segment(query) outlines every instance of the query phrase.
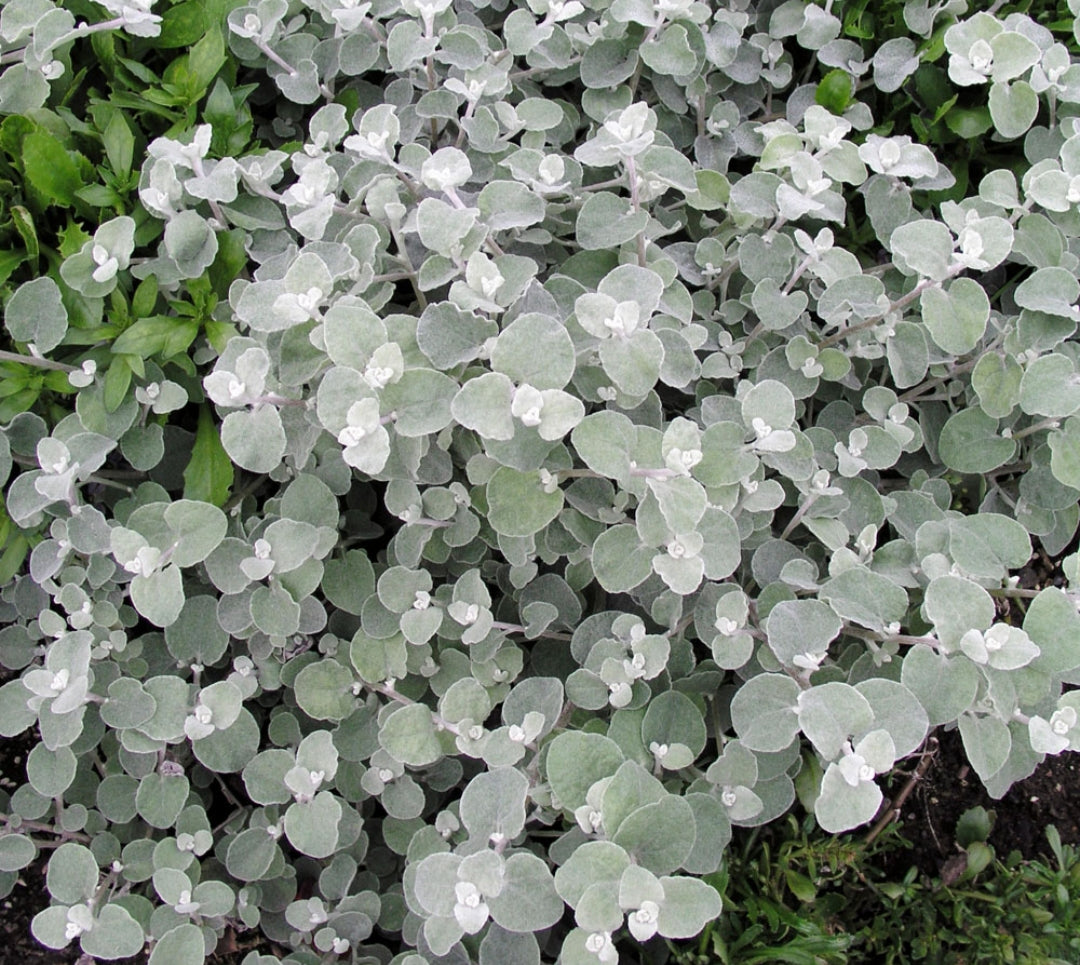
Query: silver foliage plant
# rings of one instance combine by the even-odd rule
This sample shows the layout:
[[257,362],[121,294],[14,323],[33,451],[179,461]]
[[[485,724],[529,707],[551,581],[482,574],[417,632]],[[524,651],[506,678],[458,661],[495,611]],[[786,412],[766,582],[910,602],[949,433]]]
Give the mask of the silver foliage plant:
[[[879,813],[882,779],[937,727],[959,727],[972,767],[995,797],[1050,755],[1079,749],[1080,625],[1077,556],[1065,559],[1066,587],[1018,590],[1014,574],[1038,547],[1060,554],[1080,523],[1080,281],[1080,69],[1059,40],[1024,14],[968,13],[962,0],[904,7],[910,35],[869,50],[846,38],[828,4],[624,0],[470,4],[439,0],[258,0],[228,14],[228,44],[240,63],[266,71],[284,100],[269,139],[282,148],[214,159],[209,125],[149,144],[138,197],[165,228],[158,248],[136,257],[133,219],[115,217],[61,267],[62,282],[87,299],[103,299],[129,274],[172,290],[214,263],[221,231],[242,231],[250,266],[214,317],[236,327],[224,343],[196,343],[197,378],[154,369],[111,411],[93,358],[71,371],[76,410],[53,426],[26,413],[0,434],[0,463],[11,520],[45,535],[2,597],[0,734],[40,730],[23,785],[6,797],[0,864],[6,883],[50,844],[49,905],[33,922],[38,941],[109,961],[152,946],[152,965],[198,965],[228,927],[260,930],[300,963],[616,963],[621,941],[692,937],[722,909],[703,877],[719,869],[732,827],[764,825],[801,801],[830,833],[855,829]],[[1022,146],[1026,171],[992,170],[959,201],[925,202],[954,178],[929,147],[883,132],[860,100],[833,114],[792,74],[796,53],[888,93],[908,82],[936,34],[943,37],[950,83],[986,89],[993,138]],[[74,26],[50,0],[13,0],[3,8],[0,105],[41,93]],[[186,497],[170,448],[192,438],[153,419],[207,399],[219,416],[221,445],[247,484],[223,507]],[[10,337],[46,356],[63,343],[68,317],[55,279],[26,282],[5,306]],[[871,250],[843,248],[855,200],[874,230]],[[98,485],[118,457],[146,476],[127,493]],[[149,4],[107,7],[148,32]],[[1004,620],[999,602],[1030,596],[1020,618]]]

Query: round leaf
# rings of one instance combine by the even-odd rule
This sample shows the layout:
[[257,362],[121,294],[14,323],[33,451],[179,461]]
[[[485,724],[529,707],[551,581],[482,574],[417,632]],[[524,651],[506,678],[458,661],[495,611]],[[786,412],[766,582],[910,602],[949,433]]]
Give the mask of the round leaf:
[[46,886],[53,900],[61,904],[74,905],[93,897],[97,887],[99,874],[97,862],[90,850],[82,845],[66,842],[55,850],[49,860],[46,878]]
[[1048,441],[1051,451],[1051,470],[1055,478],[1065,485],[1080,490],[1080,417],[1073,416],[1067,419],[1060,429],[1049,432]]
[[1020,406],[1025,413],[1058,418],[1068,416],[1080,409],[1080,387],[1077,383],[1075,366],[1068,357],[1059,353],[1051,353],[1032,360],[1025,368],[1020,386]]
[[501,927],[512,932],[532,933],[550,927],[560,920],[565,910],[565,904],[556,892],[551,872],[543,859],[527,851],[520,851],[511,855],[505,862],[503,886],[499,894],[488,899],[492,919]]
[[851,829],[872,819],[877,811],[882,799],[882,792],[874,781],[861,781],[854,787],[848,784],[837,764],[830,764],[824,776],[820,793],[814,804],[815,816],[822,829],[830,833],[839,833]]
[[821,755],[827,759],[835,758],[840,754],[842,745],[852,737],[869,729],[873,721],[873,711],[868,700],[852,686],[838,681],[833,681],[813,687],[800,693],[798,701],[798,716],[800,727]]
[[750,679],[738,689],[731,703],[731,723],[744,745],[751,750],[766,752],[782,751],[789,746],[799,731],[800,725],[796,709],[800,691],[797,683],[789,677],[777,674],[761,674]]
[[549,492],[538,472],[522,472],[505,466],[498,469],[487,483],[487,495],[490,523],[499,534],[512,537],[526,537],[538,532],[548,525],[559,513],[563,506],[564,498],[562,490],[557,488]]
[[869,702],[873,712],[873,722],[867,729],[875,730],[880,729],[887,731],[893,742],[895,758],[899,759],[916,750],[926,736],[929,726],[927,713],[917,696],[904,685],[885,678],[871,678],[855,685],[855,689]]
[[39,353],[47,353],[60,344],[68,329],[68,313],[62,302],[60,289],[51,277],[41,276],[21,285],[6,303],[4,314],[4,323],[14,341],[34,344]]
[[141,778],[136,797],[136,803],[139,815],[153,828],[165,829],[173,826],[187,802],[189,790],[189,781],[182,775],[170,775],[153,773]]
[[0,837],[0,872],[12,872],[20,870],[33,862],[37,854],[37,849],[31,839],[23,834],[10,833]]
[[718,917],[722,910],[722,901],[716,889],[705,882],[694,878],[665,876],[659,879],[665,897],[660,909],[657,925],[659,934],[667,938],[684,939],[691,938],[699,933],[707,923]]
[[182,923],[163,934],[157,942],[148,960],[147,965],[203,965],[206,955],[205,944],[202,931],[198,926],[188,923]]
[[398,435],[409,437],[420,437],[439,432],[452,421],[451,404],[459,389],[458,383],[444,374],[431,369],[409,369],[396,381],[386,386],[382,392],[383,411],[391,410],[394,415],[394,428]]
[[221,431],[221,442],[230,459],[240,467],[254,473],[268,473],[279,464],[285,452],[286,438],[279,411],[272,405],[264,404],[248,410],[230,412],[223,421]]
[[289,806],[284,818],[284,831],[291,845],[302,853],[314,858],[326,858],[333,854],[338,845],[338,826],[342,813],[342,805],[334,795],[327,791],[320,791],[309,802],[295,802]]
[[461,821],[471,836],[486,842],[496,834],[509,842],[524,829],[526,799],[529,787],[527,778],[514,767],[499,767],[478,775],[471,780],[461,796],[460,807]]
[[350,670],[334,659],[324,659],[305,666],[296,677],[294,685],[297,704],[308,716],[318,720],[342,720],[355,710],[356,701],[352,689],[355,678]]
[[957,355],[963,355],[975,348],[985,331],[990,312],[989,298],[981,285],[969,278],[958,278],[949,285],[948,289],[930,288],[922,293],[921,302],[923,319],[935,343],[947,352]]
[[197,277],[214,262],[218,249],[217,234],[198,213],[192,210],[185,210],[174,215],[167,223],[164,234],[164,246],[167,253],[176,263],[185,277]]
[[539,390],[563,388],[573,375],[576,363],[574,345],[565,327],[556,319],[541,313],[526,313],[517,318],[499,335],[491,354],[492,368],[508,376],[517,384],[528,384]]
[[140,615],[156,626],[167,627],[179,617],[185,600],[184,595],[181,571],[176,565],[171,564],[146,576],[140,574],[134,578],[130,586],[131,602]]
[[241,881],[255,881],[263,878],[280,852],[275,839],[262,828],[249,828],[232,839],[226,853],[225,864],[229,874]]
[[587,791],[597,780],[614,775],[625,756],[615,742],[601,735],[576,731],[568,731],[559,735],[550,743],[546,760],[548,779],[562,807],[572,809],[585,804]]
[[210,770],[216,773],[234,773],[240,771],[257,754],[260,738],[259,727],[252,714],[246,708],[241,708],[239,716],[229,727],[216,730],[207,737],[192,741],[192,749],[197,759]]
[[971,407],[963,409],[952,415],[943,428],[938,441],[938,450],[941,461],[950,468],[960,472],[982,474],[997,468],[1010,460],[1016,451],[1016,442],[1009,438],[1004,438],[998,434],[997,420],[989,417],[979,408]]
[[901,225],[893,231],[889,239],[889,245],[897,266],[909,273],[939,281],[945,279],[949,273],[953,248],[953,238],[948,228],[942,223],[926,219],[917,219]]
[[142,950],[146,940],[146,936],[140,923],[134,919],[127,909],[117,904],[106,904],[95,917],[92,929],[82,935],[80,941],[83,952],[93,958],[103,960],[113,960],[134,956]]
[[616,593],[627,592],[643,583],[651,574],[654,551],[642,543],[635,526],[628,524],[619,524],[603,531],[597,538],[592,550],[592,564],[597,580],[606,591]]
[[670,690],[657,695],[649,704],[642,723],[642,740],[646,747],[651,747],[653,743],[670,745],[680,743],[688,747],[695,758],[704,750],[707,734],[702,712],[690,697],[678,691]]
[[659,801],[639,808],[623,820],[612,839],[614,843],[625,849],[635,863],[657,875],[667,874],[679,868],[690,854],[694,844],[695,834],[693,812],[686,800],[672,793]]
[[1033,663],[1033,667],[1041,671],[1057,675],[1070,672],[1080,665],[1080,616],[1074,603],[1062,590],[1055,587],[1045,587],[1029,604],[1023,622],[1023,629],[1040,650],[1040,654]]
[[766,624],[769,647],[783,664],[793,666],[794,657],[807,654],[821,654],[827,652],[829,643],[838,636],[843,626],[842,621],[832,608],[817,600],[781,601],[770,611]]
[[171,655],[178,661],[186,665],[195,664],[209,666],[219,662],[228,647],[229,637],[218,622],[216,599],[207,595],[199,595],[186,600],[176,620],[165,629],[165,641]]
[[615,248],[633,239],[645,229],[650,221],[646,211],[635,211],[630,200],[605,191],[597,191],[588,195],[578,214],[576,225],[576,239],[584,250],[607,250]]
[[642,329],[625,338],[613,337],[601,342],[599,348],[600,359],[605,372],[619,389],[631,396],[640,397],[652,389],[659,377],[664,358],[663,342],[649,329]]
[[76,757],[69,747],[65,746],[51,750],[42,743],[34,746],[26,760],[26,773],[30,784],[37,793],[47,798],[59,797],[70,786],[75,777],[77,765]]
[[442,757],[442,747],[436,734],[431,711],[424,704],[411,704],[397,709],[386,718],[379,732],[379,743],[394,759],[409,766],[422,767],[434,763]]
[[1016,81],[1012,83],[994,83],[991,87],[988,100],[991,117],[998,134],[1007,139],[1019,138],[1029,129],[1037,117],[1039,108],[1039,99],[1033,88],[1025,81]]
[[962,577],[946,574],[932,580],[924,595],[923,611],[928,619],[932,622],[939,637],[946,646],[953,647],[959,644],[960,639],[969,629],[987,630],[994,620],[995,609],[993,600],[983,587]]

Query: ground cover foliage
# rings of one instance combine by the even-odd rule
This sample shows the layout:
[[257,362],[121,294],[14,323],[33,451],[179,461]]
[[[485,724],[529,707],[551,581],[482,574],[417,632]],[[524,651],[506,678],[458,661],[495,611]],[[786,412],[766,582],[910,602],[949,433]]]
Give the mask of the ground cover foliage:
[[792,814],[783,821],[735,834],[723,871],[710,877],[724,896],[727,913],[708,925],[697,942],[682,945],[673,959],[681,965],[750,965],[783,962],[793,965],[836,965],[872,961],[895,965],[912,961],[948,965],[1024,962],[1033,965],[1062,965],[1075,959],[1080,946],[1075,920],[1080,877],[1080,858],[1075,847],[1063,843],[1054,825],[1044,827],[1045,859],[1025,861],[1017,850],[1001,855],[986,840],[1000,817],[980,806],[965,811],[948,834],[955,843],[953,858],[931,876],[906,863],[919,858],[895,824],[871,842],[867,835],[824,838],[809,819],[800,824]]
[[[1063,553],[1080,523],[1080,395],[1077,359],[1080,138],[1077,4],[971,12],[961,0],[887,5],[539,0],[526,4],[311,0],[64,3],[9,0],[0,13],[0,148],[4,191],[3,517],[0,735],[38,728],[23,784],[4,798],[0,869],[5,886],[47,849],[50,904],[32,924],[38,941],[108,961],[150,950],[151,964],[199,965],[228,928],[259,932],[299,962],[611,964],[636,943],[696,936],[723,908],[713,884],[734,828],[768,825],[799,801],[829,833],[871,822],[884,801],[879,783],[937,727],[958,727],[972,768],[997,798],[1049,755],[1080,749],[1079,558],[1065,557],[1066,588],[1018,588],[1014,574],[1034,552]],[[1006,600],[1024,603],[1022,620],[1002,619]]]

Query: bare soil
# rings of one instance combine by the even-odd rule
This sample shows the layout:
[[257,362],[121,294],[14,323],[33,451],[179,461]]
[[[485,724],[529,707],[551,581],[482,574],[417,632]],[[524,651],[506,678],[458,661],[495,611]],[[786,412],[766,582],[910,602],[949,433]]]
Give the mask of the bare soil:
[[[954,839],[957,820],[967,810],[980,805],[993,814],[993,828],[988,842],[1002,859],[1015,850],[1025,859],[1054,860],[1044,832],[1047,826],[1055,825],[1064,844],[1080,844],[1080,761],[1071,753],[1045,759],[1032,776],[1016,784],[999,800],[992,799],[966,760],[959,731],[937,731],[938,746],[932,762],[902,807],[900,826],[903,837],[912,842],[913,848],[897,856],[905,862],[916,864],[923,873],[937,878],[948,861],[959,853]],[[892,781],[894,793],[907,781],[899,775]]]

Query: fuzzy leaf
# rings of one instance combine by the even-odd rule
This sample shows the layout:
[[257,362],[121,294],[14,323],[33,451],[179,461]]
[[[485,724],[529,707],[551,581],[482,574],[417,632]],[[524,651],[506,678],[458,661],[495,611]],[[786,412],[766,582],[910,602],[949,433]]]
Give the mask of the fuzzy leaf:
[[1020,385],[1020,407],[1025,413],[1058,418],[1069,416],[1080,410],[1080,384],[1077,384],[1075,366],[1067,356],[1054,352],[1032,360],[1024,370]]
[[421,767],[434,763],[442,756],[442,747],[437,737],[430,709],[421,704],[412,704],[397,709],[385,719],[379,732],[379,743],[393,758],[408,766]]
[[821,755],[827,759],[836,758],[840,753],[842,744],[855,735],[869,729],[873,721],[873,711],[868,700],[853,687],[837,681],[819,685],[802,692],[798,700],[798,717],[800,727]]
[[126,958],[137,954],[144,948],[146,937],[142,925],[134,919],[127,909],[117,904],[108,904],[101,908],[94,920],[92,929],[80,936],[80,944],[83,952],[94,959],[111,960]]
[[341,720],[354,710],[355,701],[352,689],[354,678],[352,672],[336,660],[326,659],[305,666],[296,677],[294,685],[297,704],[309,716],[319,720]]
[[723,905],[720,895],[715,888],[701,880],[687,877],[660,877],[664,900],[660,908],[657,924],[659,934],[667,938],[686,939],[694,937],[711,921],[719,917]]
[[528,313],[519,316],[501,332],[492,350],[491,359],[492,368],[507,375],[517,384],[528,384],[537,389],[561,389],[570,381],[575,369],[575,352],[573,343],[565,327],[554,318],[540,313]]
[[1040,650],[1040,654],[1033,663],[1033,667],[1046,673],[1063,674],[1075,670],[1080,664],[1080,617],[1075,606],[1061,589],[1046,586],[1029,604],[1023,622],[1023,629]]
[[882,801],[882,792],[874,781],[861,781],[854,787],[847,782],[836,764],[829,764],[823,779],[820,793],[814,804],[815,816],[822,829],[830,833],[840,833],[865,823],[874,817]]
[[161,935],[148,959],[148,965],[200,965],[204,962],[206,954],[202,931],[197,925],[186,923],[178,925]]
[[478,775],[471,780],[462,795],[460,809],[461,821],[472,836],[485,843],[497,834],[507,841],[516,837],[525,826],[525,811],[528,782],[521,772],[511,767],[499,767]]
[[485,223],[494,231],[527,227],[543,220],[545,213],[544,201],[524,185],[513,181],[495,180],[487,183],[478,195],[477,204]]
[[615,742],[598,734],[588,734],[576,731],[568,731],[557,736],[550,744],[547,757],[547,775],[552,787],[564,808],[573,809],[585,803],[585,795],[594,782],[614,774],[623,760],[623,753]]
[[946,646],[952,647],[958,645],[961,637],[970,629],[987,630],[993,621],[995,610],[992,598],[981,586],[963,577],[946,574],[932,580],[924,595],[923,609],[927,618],[932,621],[939,637]]
[[622,198],[609,192],[599,191],[588,195],[578,214],[576,229],[577,242],[586,250],[603,250],[615,248],[633,239],[645,229],[649,222],[649,214],[644,211],[634,211],[629,199]]
[[93,897],[98,884],[99,873],[97,862],[88,848],[70,841],[59,846],[50,857],[46,878],[46,888],[55,902],[66,904],[76,904]]
[[990,778],[1002,768],[1008,759],[1012,741],[1008,726],[998,718],[991,716],[976,716],[966,713],[959,718],[958,723],[966,754],[972,767],[984,782]]
[[189,790],[189,781],[181,775],[149,774],[140,780],[136,800],[139,815],[152,827],[163,829],[172,827],[187,801]]
[[278,466],[284,454],[286,446],[286,436],[278,410],[272,405],[264,404],[251,409],[230,412],[224,419],[221,429],[221,442],[225,451],[235,464],[251,472],[266,473]]
[[1032,87],[1025,81],[1019,80],[1012,83],[1001,82],[992,84],[988,102],[991,116],[997,133],[1007,139],[1019,138],[1029,129],[1038,115],[1039,105],[1038,97]]
[[33,343],[39,352],[47,353],[60,344],[68,329],[68,311],[62,303],[60,289],[52,278],[44,276],[22,284],[9,299],[4,309],[4,322],[12,338],[19,342]]
[[766,625],[769,646],[779,660],[786,665],[792,666],[794,657],[801,655],[826,653],[829,643],[839,635],[843,625],[841,620],[831,608],[817,600],[783,601],[771,610]]
[[693,811],[684,799],[674,794],[670,794],[659,800],[636,809],[623,820],[612,839],[613,843],[625,849],[635,863],[657,875],[667,874],[679,868],[692,850],[695,837]]
[[1080,315],[1080,311],[1074,304],[1080,295],[1080,281],[1070,272],[1061,267],[1040,267],[1017,287],[1014,297],[1019,306],[1032,310],[1076,320]]
[[503,886],[499,894],[490,898],[488,902],[492,919],[500,926],[508,931],[526,933],[540,931],[557,923],[565,911],[565,905],[556,892],[552,875],[545,861],[536,855],[525,851],[513,853],[506,861]]
[[286,811],[284,818],[284,831],[291,845],[302,853],[314,858],[326,858],[334,853],[338,844],[338,823],[341,819],[342,805],[334,795],[327,791],[319,791],[310,801],[293,802]]
[[496,531],[504,536],[519,537],[530,536],[546,527],[559,513],[563,506],[564,500],[562,489],[557,488],[549,492],[539,473],[520,472],[508,467],[500,467],[487,483],[487,496],[489,511],[489,521]]
[[947,227],[939,222],[925,219],[918,219],[902,225],[892,232],[889,243],[898,266],[909,273],[940,281],[948,276],[953,248],[953,239]]
[[386,386],[382,393],[382,404],[384,411],[389,409],[395,414],[394,427],[397,434],[408,437],[419,437],[439,432],[451,422],[451,402],[459,387],[457,382],[442,373],[428,369],[412,369],[405,372],[398,381]]
[[767,752],[780,751],[789,746],[800,728],[797,707],[799,687],[790,677],[777,674],[761,674],[747,681],[736,693],[731,705],[732,725],[744,745],[751,750]]
[[1074,416],[1067,419],[1059,429],[1051,431],[1048,435],[1048,441],[1051,452],[1051,469],[1055,478],[1066,486],[1080,490],[1080,417]]
[[511,409],[515,386],[509,377],[499,372],[488,372],[465,382],[451,404],[452,414],[459,424],[475,431],[484,438],[502,440],[513,439],[515,429]]
[[140,614],[151,623],[159,627],[167,627],[177,619],[185,601],[181,571],[175,564],[170,564],[148,575],[138,575],[132,580],[130,588],[131,603]]
[[929,726],[927,712],[913,692],[904,685],[885,678],[873,678],[856,684],[855,688],[870,704],[873,711],[873,723],[866,729],[883,730],[888,733],[893,742],[893,755],[898,760],[917,749],[926,736]]
[[646,580],[652,572],[653,551],[642,543],[635,526],[627,524],[620,524],[604,530],[597,538],[592,551],[592,566],[597,579],[601,586],[609,592],[626,592],[638,586]]
[[921,303],[923,319],[934,342],[945,351],[955,355],[962,355],[972,350],[983,336],[990,313],[990,302],[983,287],[970,278],[958,278],[951,282],[948,289],[930,288],[921,294]]
[[966,473],[986,473],[1008,462],[1016,452],[1016,444],[1011,438],[1004,438],[998,434],[997,420],[988,416],[979,408],[968,408],[960,410],[951,417],[942,429],[938,443],[939,454],[942,462],[951,469]]

